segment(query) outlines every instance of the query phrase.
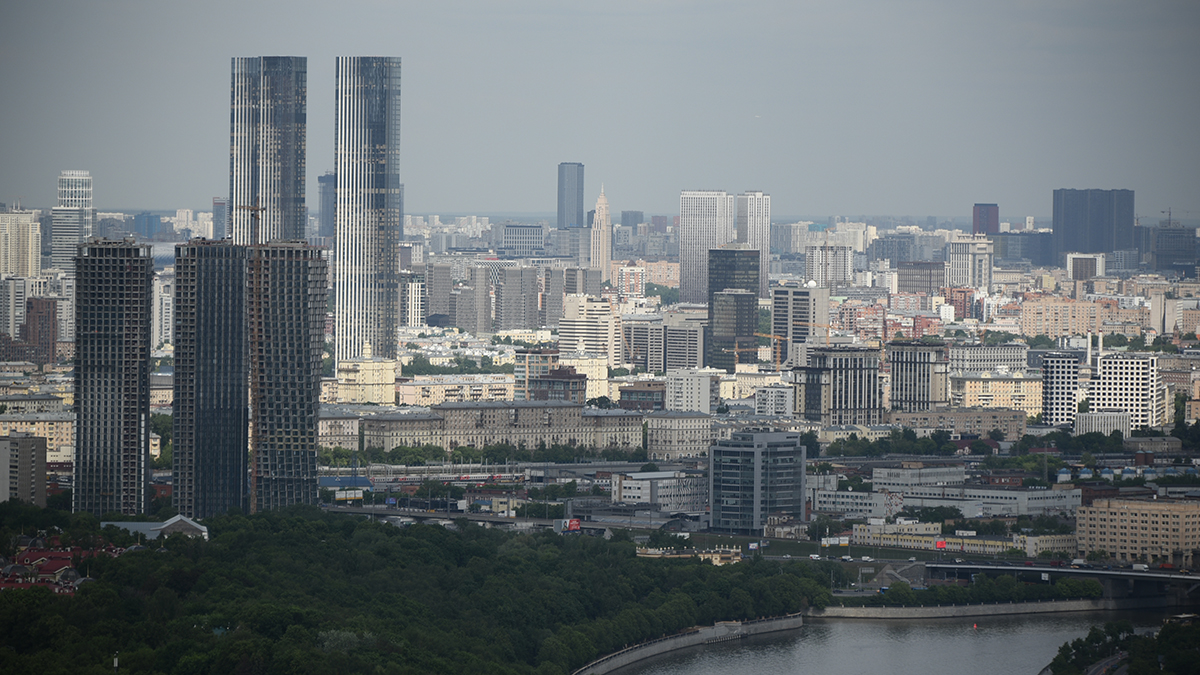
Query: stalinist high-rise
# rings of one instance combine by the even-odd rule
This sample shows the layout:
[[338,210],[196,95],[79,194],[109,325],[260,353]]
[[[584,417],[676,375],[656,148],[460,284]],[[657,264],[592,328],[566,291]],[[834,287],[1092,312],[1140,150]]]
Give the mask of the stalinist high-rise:
[[398,246],[403,234],[403,187],[400,174],[400,113],[401,59],[397,57],[340,57],[336,59],[335,109],[336,247],[334,256],[335,328],[335,358],[338,363],[362,357],[364,344],[370,344],[370,354],[386,359],[395,359],[399,285]]
[[304,238],[307,215],[305,201],[306,103],[307,57],[234,57],[232,62],[229,214],[230,232],[237,244],[255,244],[281,240],[300,240]]
[[609,205],[602,185],[600,194],[596,203],[595,212],[591,230],[590,261],[590,268],[600,270],[602,282],[610,281],[610,275],[612,247],[612,228]]

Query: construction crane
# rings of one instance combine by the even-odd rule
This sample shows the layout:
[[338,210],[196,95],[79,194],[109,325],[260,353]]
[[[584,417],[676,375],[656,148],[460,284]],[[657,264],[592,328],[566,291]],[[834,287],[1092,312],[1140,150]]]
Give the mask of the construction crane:
[[251,228],[249,240],[249,244],[254,244],[261,243],[258,236],[260,217],[261,212],[265,211],[266,207],[259,206],[257,197],[254,205],[237,205],[235,209],[249,211],[251,216]]
[[792,325],[812,327],[821,327],[826,329],[825,334],[825,344],[830,346],[830,333],[833,327],[829,324],[801,322],[792,321]]
[[772,345],[773,358],[775,370],[779,370],[781,364],[783,360],[782,356],[783,350],[783,344],[786,344],[787,337],[772,334],[758,333],[753,333],[757,337],[762,337],[771,339],[775,341]]

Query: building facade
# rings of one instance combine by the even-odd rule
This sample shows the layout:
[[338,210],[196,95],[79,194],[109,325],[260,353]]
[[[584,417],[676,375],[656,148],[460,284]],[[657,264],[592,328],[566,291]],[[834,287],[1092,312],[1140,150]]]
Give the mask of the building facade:
[[334,267],[335,319],[335,360],[339,362],[361,357],[366,343],[378,358],[396,359],[399,294],[398,244],[403,238],[403,188],[400,171],[401,59],[392,57],[338,57],[336,61],[335,166],[337,185],[335,263]]
[[1074,355],[1058,352],[1050,352],[1042,356],[1042,423],[1054,426],[1068,424],[1073,424],[1078,407],[1079,377],[1080,363]]
[[809,349],[808,366],[798,369],[799,392],[803,395],[803,403],[797,402],[804,419],[825,426],[853,424],[876,425],[881,423],[883,416],[882,392],[879,379],[880,358],[878,350],[862,347],[822,346]]
[[755,293],[760,298],[768,298],[768,280],[771,231],[771,195],[758,191],[750,191],[738,195],[736,199],[736,231],[737,241],[758,253],[758,287]]
[[772,334],[778,337],[773,338],[773,348],[781,351],[776,360],[794,366],[807,366],[806,344],[811,341],[820,344],[822,337],[827,344],[830,335],[829,312],[829,289],[813,286],[788,285],[772,288]]
[[1135,248],[1134,235],[1135,210],[1134,205],[1134,190],[1056,189],[1053,193],[1053,249],[1056,255],[1071,251],[1086,253],[1107,253]]
[[680,202],[679,235],[680,257],[680,298],[682,302],[699,304],[708,302],[708,251],[735,240],[735,198],[724,191],[708,191],[681,191]]
[[278,240],[299,240],[304,238],[307,213],[305,204],[307,57],[233,57],[231,65],[230,170],[229,215],[232,235],[236,243],[245,245]]
[[1121,562],[1166,562],[1182,567],[1192,567],[1196,561],[1196,554],[1200,547],[1200,502],[1193,500],[1156,499],[1150,500],[1120,499],[1095,499],[1090,506],[1081,506],[1077,512],[1077,546],[1081,558],[1089,553],[1102,552]]
[[891,379],[891,409],[908,412],[922,411],[949,404],[948,362],[945,356],[945,344],[905,341],[894,341],[887,344],[887,356],[889,363]]
[[709,489],[713,531],[746,535],[761,535],[769,514],[783,513],[806,521],[804,495],[806,450],[796,433],[747,431],[733,433],[729,439],[717,441],[710,449]]
[[558,164],[558,206],[557,227],[560,229],[576,227],[583,227],[587,225],[584,203],[584,164],[575,162],[566,162]]
[[154,265],[149,246],[126,241],[93,240],[79,247],[75,265],[78,305],[75,327],[76,360],[74,382],[77,421],[72,510],[100,516],[111,511],[133,516],[149,510],[150,454],[150,390],[149,386],[152,282]]
[[947,273],[946,286],[976,289],[990,295],[993,286],[992,277],[994,262],[994,244],[985,236],[976,235],[969,237],[960,237],[947,244]]

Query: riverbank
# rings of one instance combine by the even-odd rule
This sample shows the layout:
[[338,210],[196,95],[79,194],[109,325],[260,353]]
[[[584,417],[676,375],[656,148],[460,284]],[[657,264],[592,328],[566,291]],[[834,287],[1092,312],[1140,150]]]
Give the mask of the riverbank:
[[877,607],[852,607],[832,605],[822,609],[810,608],[803,613],[806,617],[824,619],[839,618],[895,620],[900,619],[926,619],[1072,612],[1156,609],[1178,605],[1174,598],[1166,597],[1141,598],[1054,600],[1028,602],[988,603],[957,605]]
[[761,635],[794,629],[803,626],[803,617],[800,613],[788,616],[739,622],[720,622],[713,626],[698,628],[636,645],[604,656],[574,671],[571,675],[602,675],[650,657],[689,647],[742,639],[755,635]]

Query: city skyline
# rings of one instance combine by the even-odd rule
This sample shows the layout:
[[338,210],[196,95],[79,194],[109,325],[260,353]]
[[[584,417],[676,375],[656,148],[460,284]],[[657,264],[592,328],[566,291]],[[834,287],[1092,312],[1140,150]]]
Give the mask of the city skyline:
[[[98,7],[15,6],[4,14],[14,24],[28,27],[4,45],[0,81],[31,95],[15,98],[0,152],[18,160],[0,170],[0,201],[47,207],[53,202],[47,182],[63,168],[88,168],[105,208],[202,208],[225,188],[224,92],[229,58],[245,52],[306,55],[309,69],[307,193],[317,194],[316,178],[332,167],[334,57],[347,48],[409,57],[406,127],[421,131],[404,138],[410,212],[554,212],[554,166],[566,158],[582,162],[605,181],[614,209],[669,213],[674,194],[693,185],[754,185],[773,195],[775,213],[965,214],[980,201],[1000,203],[1003,214],[1049,216],[1054,188],[1137,190],[1142,218],[1163,210],[1200,211],[1192,190],[1197,170],[1187,162],[1200,147],[1186,115],[1199,102],[1186,65],[1198,60],[1197,6],[1169,2],[1087,7],[1085,22],[1074,5],[963,8],[938,1],[904,8],[882,3],[853,7],[781,4],[763,8],[774,17],[752,50],[706,46],[739,15],[734,7],[620,4],[576,10],[536,1],[519,10],[466,3],[475,11],[449,12],[439,7],[371,8],[371,22],[356,5],[282,13],[272,2],[241,9],[247,20],[226,26],[221,8],[155,7],[133,1]],[[767,93],[752,104],[737,96],[696,108],[677,105],[699,86],[723,79]],[[955,156],[969,147],[990,157],[978,170],[963,173]],[[216,40],[182,41],[169,25],[182,26]],[[268,19],[281,25],[270,37],[250,33],[251,25]],[[982,97],[995,105],[966,108],[953,103]],[[51,44],[33,38],[52,29],[62,38]],[[82,96],[101,105],[70,105]],[[596,106],[597,91],[614,103]],[[459,105],[468,98],[488,105]]]

